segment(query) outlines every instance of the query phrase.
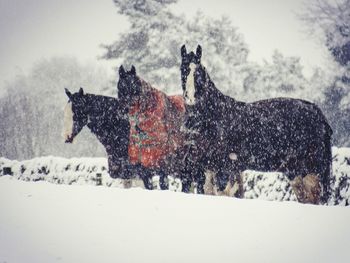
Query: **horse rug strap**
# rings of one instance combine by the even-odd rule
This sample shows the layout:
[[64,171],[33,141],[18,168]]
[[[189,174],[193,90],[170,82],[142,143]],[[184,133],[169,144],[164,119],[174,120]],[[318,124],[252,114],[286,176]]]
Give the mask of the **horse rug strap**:
[[147,98],[141,98],[140,101],[135,103],[129,110],[130,132],[128,152],[131,164],[140,164],[146,167],[160,167],[160,162],[168,152],[168,135],[165,117],[166,104],[164,94],[160,92],[154,91],[148,94]]

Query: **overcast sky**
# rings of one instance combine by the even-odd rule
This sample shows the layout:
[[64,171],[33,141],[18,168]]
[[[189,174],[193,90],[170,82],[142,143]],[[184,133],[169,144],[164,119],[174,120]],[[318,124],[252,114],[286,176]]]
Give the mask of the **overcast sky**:
[[[98,46],[102,43],[112,43],[117,37],[119,32],[124,31],[128,26],[126,19],[118,14],[112,0],[22,0],[0,0],[0,88],[6,80],[10,80],[18,72],[28,72],[33,63],[43,58],[59,55],[76,56],[81,62],[96,60],[97,56],[102,54],[103,50]],[[250,60],[260,62],[264,59],[269,60],[274,49],[279,49],[285,56],[301,56],[306,74],[310,73],[312,68],[326,64],[326,51],[315,39],[307,37],[302,30],[302,26],[295,13],[302,9],[302,0],[180,0],[172,9],[176,12],[183,12],[190,16],[200,9],[209,16],[218,17],[224,14],[229,16],[234,24],[243,35],[250,48]],[[111,64],[101,61],[99,63],[108,65],[111,69]]]

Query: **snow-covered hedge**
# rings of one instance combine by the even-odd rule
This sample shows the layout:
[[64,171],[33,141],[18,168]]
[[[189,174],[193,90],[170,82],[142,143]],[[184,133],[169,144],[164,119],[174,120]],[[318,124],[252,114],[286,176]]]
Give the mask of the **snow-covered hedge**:
[[[107,160],[104,158],[72,158],[70,159],[58,157],[48,156],[46,157],[40,157],[23,161],[11,160],[4,158],[0,158],[0,175],[5,175],[11,172],[11,175],[15,178],[26,181],[37,181],[44,180],[52,183],[61,184],[97,184],[97,174],[101,174],[102,180],[106,185],[109,178]],[[9,167],[12,171],[8,170]]]
[[[129,181],[111,178],[108,173],[108,166],[106,158],[65,158],[50,156],[45,156],[23,161],[11,160],[1,157],[0,160],[0,176],[10,175],[17,179],[27,181],[46,181],[57,184],[74,184],[101,185],[109,187],[118,187],[123,188],[139,186],[143,186],[142,180],[135,180]],[[181,189],[181,183],[177,180],[170,178],[169,180],[170,190],[177,191]],[[153,180],[154,186],[159,188],[159,177],[155,177]]]
[[[10,173],[14,178],[27,181],[36,181],[43,180],[58,184],[79,184],[100,185],[116,187],[128,187],[143,185],[138,181],[126,182],[122,180],[109,178],[107,160],[104,158],[73,158],[69,159],[49,156],[23,161],[10,160],[5,158],[0,158],[0,176],[6,175]],[[284,201],[295,201],[296,199],[288,180],[282,173],[264,173],[252,171],[246,171],[244,174],[244,197],[250,199],[258,199]],[[350,201],[350,148],[339,148],[333,147],[333,172],[331,182],[332,195],[329,202],[330,205],[349,205]],[[169,178],[170,190],[176,191],[180,191],[181,185],[178,179]],[[158,178],[154,178],[154,185],[158,187]]]
[[332,197],[329,203],[331,204],[350,205],[350,148],[338,148],[332,147],[333,159],[333,172],[331,184],[332,192]]

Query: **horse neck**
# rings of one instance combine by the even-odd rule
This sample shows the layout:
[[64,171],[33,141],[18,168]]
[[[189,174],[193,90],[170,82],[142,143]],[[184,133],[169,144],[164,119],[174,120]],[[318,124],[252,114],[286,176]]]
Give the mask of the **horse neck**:
[[206,70],[206,87],[204,88],[208,89],[208,96],[210,100],[217,101],[225,101],[230,100],[231,103],[236,105],[237,107],[241,107],[245,105],[246,103],[239,101],[238,101],[231,97],[224,94],[219,90],[211,79],[209,75]]
[[144,80],[140,78],[142,91],[142,96],[140,97],[147,97],[147,95],[156,93],[160,93],[166,95],[163,92],[155,88],[150,84]]
[[[128,139],[128,121],[122,117],[118,120],[113,118],[119,118],[119,112],[116,112],[118,109],[111,104],[107,97],[95,97],[91,95],[88,101],[90,108],[88,115],[89,121],[87,125],[90,130],[98,139],[105,148],[109,156],[110,155],[120,155],[124,156],[127,148],[127,142],[124,141]],[[103,109],[94,107],[92,106],[97,104]],[[115,150],[119,148],[119,151]],[[106,129],[108,131],[106,134]]]
[[233,98],[222,93],[215,85],[213,81],[212,81],[209,76],[206,72],[206,79],[205,88],[207,91],[205,98],[200,108],[200,111],[205,111],[208,118],[217,119],[217,120],[222,118],[222,116],[226,116],[228,111],[232,113],[239,114],[241,108],[245,106],[245,103],[237,101]]
[[160,98],[161,97],[165,99],[167,97],[166,94],[159,90],[153,87],[152,85],[140,78],[141,82],[141,90],[142,88],[141,94],[139,97],[139,102],[140,110],[143,111],[148,108],[152,105],[154,105],[157,103],[156,98]]
[[225,95],[216,87],[214,83],[211,79],[208,73],[206,71],[206,77],[205,88],[208,92],[207,93],[207,99],[211,101],[216,103],[222,100],[224,100],[223,99]]

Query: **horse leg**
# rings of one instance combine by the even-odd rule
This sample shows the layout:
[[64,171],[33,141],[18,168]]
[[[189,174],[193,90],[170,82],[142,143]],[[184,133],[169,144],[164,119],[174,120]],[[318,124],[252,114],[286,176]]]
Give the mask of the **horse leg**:
[[308,147],[308,151],[306,156],[302,156],[297,159],[304,161],[298,162],[299,166],[298,171],[295,172],[296,177],[291,181],[291,185],[296,195],[299,202],[304,203],[318,204],[327,202],[329,193],[329,172],[330,165],[329,163],[331,159],[331,152],[328,152],[322,141],[310,141]]
[[[327,204],[331,193],[330,187],[331,181],[331,167],[332,163],[331,140],[329,133],[325,127],[325,137],[312,143],[310,147],[306,164],[308,169],[304,178],[305,184],[313,186],[313,193],[309,193],[312,196],[319,191],[317,188],[321,188],[320,192],[320,196],[318,202],[323,204]],[[310,198],[315,201],[313,197]]]
[[152,178],[152,174],[150,170],[150,169],[143,167],[140,165],[137,166],[137,171],[144,184],[145,188],[148,190],[153,190]]
[[290,184],[291,184],[293,190],[299,202],[304,203],[319,204],[321,199],[321,187],[319,177],[315,174],[308,174],[303,178],[302,176],[298,176],[293,179]]
[[230,175],[227,171],[225,171],[222,169],[220,169],[217,173],[215,179],[215,185],[219,194],[220,195],[221,195],[220,193],[222,192],[228,187]]
[[144,184],[145,188],[145,189],[149,190],[153,190],[153,185],[151,179],[152,178],[148,175],[146,175],[142,174],[141,177],[142,180]]
[[209,195],[215,195],[216,193],[215,184],[214,180],[216,175],[214,171],[206,170],[204,174],[205,174],[204,194]]
[[119,178],[120,178],[121,166],[119,162],[115,160],[110,156],[108,156],[108,170],[110,177],[114,179]]
[[181,183],[182,185],[182,192],[186,193],[190,193],[191,189],[192,183],[194,179],[193,174],[192,176],[193,171],[193,167],[195,167],[195,166],[191,161],[185,160],[184,159],[184,164],[180,170],[179,169]]
[[218,173],[218,177],[215,183],[219,186],[218,187],[217,195],[221,195],[239,198],[243,198],[244,192],[243,186],[242,173],[239,171],[221,171]]
[[188,171],[188,170],[181,173],[182,192],[189,193],[191,192],[192,184],[192,182],[196,182],[197,184],[197,193],[204,194],[204,189],[205,179],[204,174],[199,171],[200,169],[193,168],[195,169]]
[[201,168],[197,168],[199,169],[194,170],[194,180],[197,184],[197,194],[205,194],[204,187],[206,177],[205,179],[205,177],[204,170]]
[[159,182],[161,190],[167,190],[169,189],[168,180],[168,179],[165,173],[160,169],[158,169],[157,172],[158,175],[159,173]]
[[[310,152],[303,155],[298,156],[294,154],[289,155],[277,171],[283,172],[285,176],[289,179],[292,189],[299,203],[310,203],[317,204],[320,200],[320,196],[317,197],[319,191],[320,190],[316,189],[320,187],[318,179],[315,169],[315,160]],[[315,172],[310,172],[314,170]]]
[[319,177],[315,174],[307,174],[303,179],[304,189],[305,189],[307,200],[306,198],[307,203],[318,204],[320,203],[321,199],[321,187]]
[[186,172],[182,172],[180,178],[182,186],[182,192],[187,193],[189,193],[191,189],[192,181],[192,176],[191,176],[187,173]]
[[234,181],[232,183],[230,177],[230,184],[232,185],[231,192],[232,192],[234,197],[239,198],[243,198],[244,196],[244,189],[243,182],[244,184],[243,177],[243,173],[240,171],[239,171],[235,173],[234,174],[232,177]]

